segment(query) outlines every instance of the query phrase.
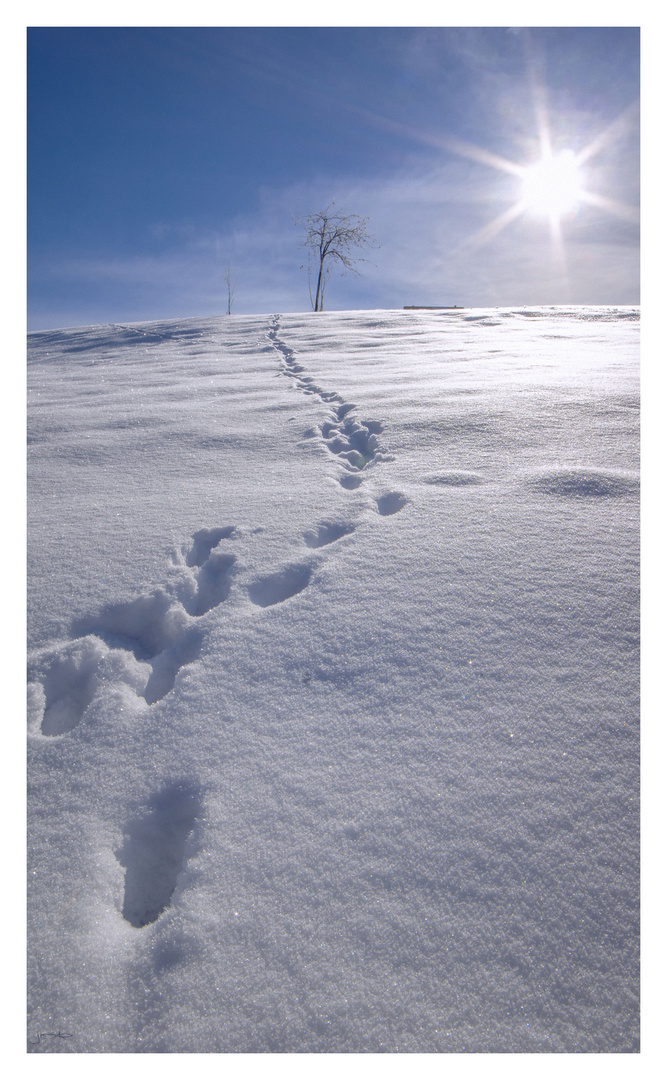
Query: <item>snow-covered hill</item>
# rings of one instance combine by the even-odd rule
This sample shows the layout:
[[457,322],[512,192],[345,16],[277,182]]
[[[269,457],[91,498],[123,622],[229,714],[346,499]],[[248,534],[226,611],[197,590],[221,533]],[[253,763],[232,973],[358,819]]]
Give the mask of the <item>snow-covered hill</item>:
[[378,1053],[626,1053],[638,1050],[638,310],[633,308],[542,308],[436,312],[361,312],[229,317],[63,330],[30,335],[29,1049],[36,1053]]

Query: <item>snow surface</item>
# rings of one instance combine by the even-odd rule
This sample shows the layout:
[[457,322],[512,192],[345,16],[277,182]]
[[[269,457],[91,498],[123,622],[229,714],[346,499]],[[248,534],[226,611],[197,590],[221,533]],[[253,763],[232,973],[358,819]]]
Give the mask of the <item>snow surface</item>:
[[638,1042],[638,329],[637,308],[558,308],[417,312],[374,311],[197,319],[40,332],[29,336],[29,1050],[34,1053],[637,1053]]

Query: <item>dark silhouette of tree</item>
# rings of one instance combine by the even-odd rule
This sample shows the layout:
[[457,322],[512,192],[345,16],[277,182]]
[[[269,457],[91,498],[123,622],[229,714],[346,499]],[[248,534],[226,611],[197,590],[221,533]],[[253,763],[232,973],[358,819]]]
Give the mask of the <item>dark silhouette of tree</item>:
[[[353,214],[346,214],[334,208],[333,202],[325,209],[294,221],[302,227],[307,235],[301,245],[307,247],[309,255],[308,268],[310,297],[313,311],[324,310],[324,296],[326,284],[333,264],[337,262],[342,266],[341,277],[350,270],[356,277],[361,272],[356,269],[356,263],[369,261],[361,256],[352,256],[351,251],[356,248],[366,249],[378,245],[366,228],[367,219]],[[312,279],[316,272],[317,280],[314,300],[312,290]]]

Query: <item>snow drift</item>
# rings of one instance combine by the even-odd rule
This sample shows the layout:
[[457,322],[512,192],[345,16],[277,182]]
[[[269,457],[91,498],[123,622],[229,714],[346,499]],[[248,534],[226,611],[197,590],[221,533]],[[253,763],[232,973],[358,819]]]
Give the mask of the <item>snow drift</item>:
[[30,334],[29,741],[29,1048],[33,1053],[344,1053],[637,1052],[638,1038],[638,311],[632,308],[540,308],[442,312],[357,312],[210,318]]

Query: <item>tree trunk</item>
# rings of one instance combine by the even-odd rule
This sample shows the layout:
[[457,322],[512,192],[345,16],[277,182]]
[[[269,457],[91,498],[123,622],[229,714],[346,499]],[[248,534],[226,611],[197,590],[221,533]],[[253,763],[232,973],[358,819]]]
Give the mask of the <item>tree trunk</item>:
[[323,292],[322,285],[323,269],[324,257],[320,255],[320,262],[316,294],[315,307],[315,311],[319,311],[323,310]]

